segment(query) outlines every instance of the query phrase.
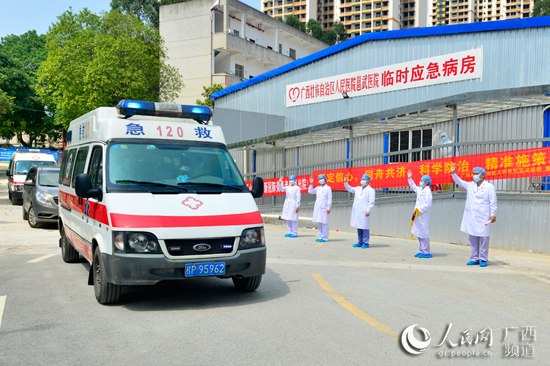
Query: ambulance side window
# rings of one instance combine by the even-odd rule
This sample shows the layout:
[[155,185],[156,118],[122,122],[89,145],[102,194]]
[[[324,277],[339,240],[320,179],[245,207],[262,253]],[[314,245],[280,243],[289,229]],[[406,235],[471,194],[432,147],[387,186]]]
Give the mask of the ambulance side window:
[[93,147],[88,174],[90,175],[92,185],[92,189],[98,189],[102,184],[102,147],[100,146]]
[[88,147],[84,147],[84,148],[79,149],[76,159],[74,170],[72,176],[72,185],[70,186],[74,187],[76,181],[76,177],[80,174],[84,172],[84,170],[88,153]]
[[66,151],[63,155],[63,156],[60,168],[59,179],[59,184],[62,184],[63,182],[63,178],[65,175],[65,171],[67,167],[68,155],[70,154],[67,152]]
[[77,150],[73,149],[66,153],[67,157],[67,161],[65,169],[63,171],[62,176],[63,176],[62,180],[62,184],[66,186],[69,186],[71,181],[71,174],[74,167],[74,162]]

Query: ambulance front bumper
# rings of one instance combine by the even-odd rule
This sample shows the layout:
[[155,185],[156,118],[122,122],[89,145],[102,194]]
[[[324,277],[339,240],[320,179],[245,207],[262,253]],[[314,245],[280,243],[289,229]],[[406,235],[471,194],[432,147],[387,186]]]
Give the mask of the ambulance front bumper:
[[214,276],[224,278],[235,277],[250,277],[264,274],[266,266],[266,247],[250,249],[237,251],[236,255],[230,257],[212,258],[204,259],[174,260],[166,258],[163,254],[156,255],[148,254],[127,254],[115,253],[112,255],[102,254],[105,270],[106,280],[114,284],[121,285],[152,285],[165,280],[178,280],[196,277],[185,277],[185,264],[193,264],[219,262],[225,262],[225,274]]

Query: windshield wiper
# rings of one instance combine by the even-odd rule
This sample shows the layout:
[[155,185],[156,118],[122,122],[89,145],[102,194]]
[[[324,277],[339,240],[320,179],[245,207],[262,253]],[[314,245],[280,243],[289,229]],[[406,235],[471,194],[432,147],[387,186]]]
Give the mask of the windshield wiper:
[[159,187],[164,187],[171,188],[182,191],[189,192],[189,190],[183,187],[166,184],[157,182],[142,181],[134,180],[118,180],[114,182],[118,184],[121,183],[127,183],[136,184],[151,185]]
[[242,187],[228,186],[230,185],[212,183],[196,182],[186,182],[184,183],[178,183],[178,187],[180,185],[190,185],[205,186],[209,186],[223,188],[227,188],[242,192]]

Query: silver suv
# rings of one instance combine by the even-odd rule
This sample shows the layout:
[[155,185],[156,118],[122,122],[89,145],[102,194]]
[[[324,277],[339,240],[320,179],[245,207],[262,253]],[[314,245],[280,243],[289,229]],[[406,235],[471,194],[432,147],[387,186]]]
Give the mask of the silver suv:
[[37,228],[43,223],[49,222],[53,223],[58,221],[58,184],[60,168],[40,167],[32,167],[29,171],[25,180],[22,197],[23,197],[23,204],[22,211],[24,220],[28,220],[29,225],[33,228]]

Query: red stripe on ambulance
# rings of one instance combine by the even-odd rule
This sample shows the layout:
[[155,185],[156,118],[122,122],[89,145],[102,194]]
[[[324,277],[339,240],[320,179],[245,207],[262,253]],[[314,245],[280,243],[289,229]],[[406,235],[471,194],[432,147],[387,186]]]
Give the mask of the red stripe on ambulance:
[[[81,203],[79,205],[79,197],[67,193],[60,190],[59,193],[59,202],[64,205],[82,214],[86,213],[85,212],[85,207],[86,199],[81,199]],[[92,201],[88,201],[90,206],[88,213],[89,217],[105,225],[109,225],[107,210],[105,205],[101,204]]]
[[222,215],[198,216],[156,216],[134,215],[111,213],[111,221],[113,227],[122,228],[162,228],[185,227],[204,227],[227,226],[252,225],[264,224],[259,211],[246,213]]

